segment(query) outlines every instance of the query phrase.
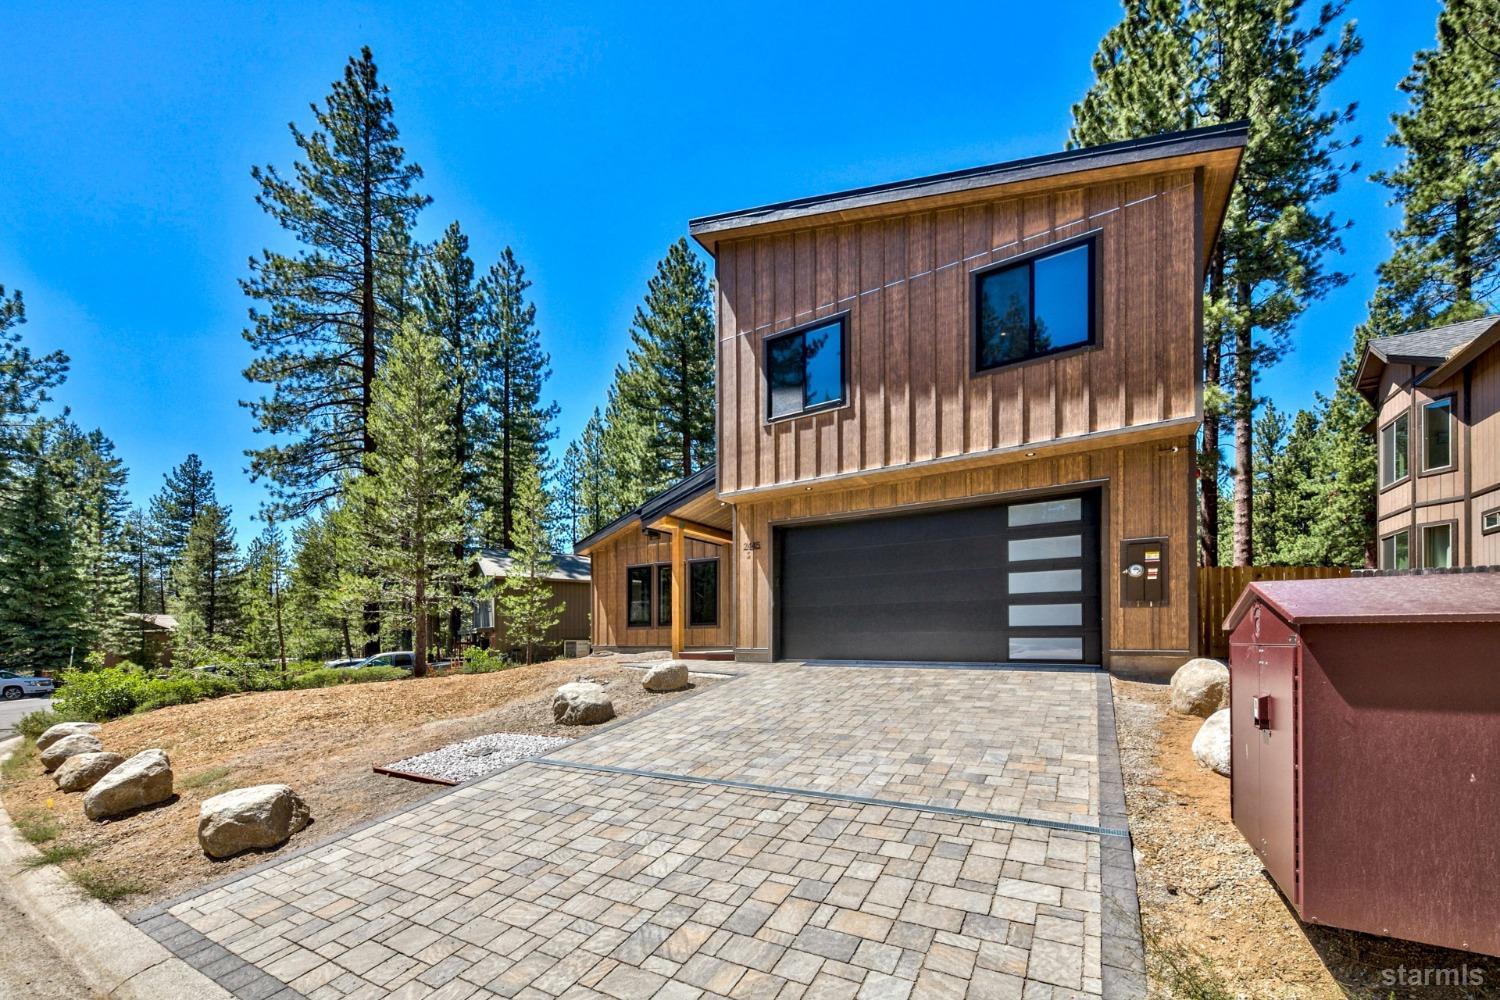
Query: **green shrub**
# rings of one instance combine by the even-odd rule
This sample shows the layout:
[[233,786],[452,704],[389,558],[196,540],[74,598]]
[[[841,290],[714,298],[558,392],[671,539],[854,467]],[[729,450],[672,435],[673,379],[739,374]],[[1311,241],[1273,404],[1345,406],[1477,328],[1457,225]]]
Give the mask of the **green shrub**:
[[297,689],[307,689],[358,683],[376,682],[406,679],[410,676],[408,671],[394,667],[366,667],[357,669],[319,669],[307,672],[297,676],[291,686]]
[[480,674],[501,671],[517,665],[498,650],[475,649],[464,650],[462,667],[458,671],[463,674]]
[[57,710],[90,721],[102,722],[131,713],[142,701],[147,678],[138,670],[114,667],[90,672],[70,671],[65,672],[65,684],[54,697],[53,703]]
[[73,879],[87,894],[105,903],[112,903],[127,896],[143,891],[145,887],[143,883],[133,877],[118,874],[99,867],[91,866],[81,866],[71,874]]
[[23,716],[15,725],[16,733],[33,743],[47,729],[56,724],[73,721],[88,721],[76,713],[62,712],[55,708],[50,710],[38,710]]
[[43,844],[53,840],[60,835],[61,831],[55,815],[47,809],[31,808],[17,813],[13,818],[13,824],[24,839],[33,844]]

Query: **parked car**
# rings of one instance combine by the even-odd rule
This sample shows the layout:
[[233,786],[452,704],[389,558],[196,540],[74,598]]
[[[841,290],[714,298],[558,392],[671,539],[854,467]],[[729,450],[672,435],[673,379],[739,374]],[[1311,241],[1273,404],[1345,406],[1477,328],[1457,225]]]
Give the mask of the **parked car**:
[[46,697],[52,695],[54,688],[53,680],[48,677],[21,675],[9,670],[0,670],[0,697],[6,700],[15,700],[27,696],[37,696]]
[[354,667],[358,666],[364,662],[364,658],[355,657],[353,658],[343,658],[326,661],[322,664],[323,668],[328,669],[340,669]]
[[415,653],[408,651],[398,651],[376,654],[354,664],[354,668],[375,667],[396,667],[401,669],[410,670],[414,669],[415,659]]

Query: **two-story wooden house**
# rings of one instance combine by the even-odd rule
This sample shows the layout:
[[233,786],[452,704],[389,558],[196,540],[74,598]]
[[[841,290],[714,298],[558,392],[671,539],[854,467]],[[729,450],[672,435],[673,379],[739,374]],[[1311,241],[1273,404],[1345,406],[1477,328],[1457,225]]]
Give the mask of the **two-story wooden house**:
[[1247,129],[1235,124],[1091,148],[695,219],[689,231],[715,259],[718,285],[718,463],[578,544],[594,566],[594,642],[607,648],[725,649],[740,659],[1079,663],[1150,672],[1170,671],[1195,652],[1195,436],[1202,418],[1201,309],[1203,276],[1236,175]]
[[1500,316],[1491,316],[1436,328],[1371,340],[1362,359],[1357,386],[1376,409],[1378,565],[1381,569],[1398,570],[1500,565]]

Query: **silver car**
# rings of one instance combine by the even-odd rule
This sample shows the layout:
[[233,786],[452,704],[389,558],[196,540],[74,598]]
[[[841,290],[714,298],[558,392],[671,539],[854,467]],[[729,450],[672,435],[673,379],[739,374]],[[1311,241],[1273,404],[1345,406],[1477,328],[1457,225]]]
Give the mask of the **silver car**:
[[10,670],[0,670],[0,696],[5,700],[16,700],[26,696],[36,696],[47,697],[53,694],[54,687],[53,680],[47,677],[19,675]]

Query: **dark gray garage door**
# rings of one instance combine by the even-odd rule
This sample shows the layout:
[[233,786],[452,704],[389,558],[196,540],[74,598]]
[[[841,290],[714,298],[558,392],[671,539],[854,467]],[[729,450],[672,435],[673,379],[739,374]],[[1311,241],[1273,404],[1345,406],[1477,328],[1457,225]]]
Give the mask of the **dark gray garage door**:
[[1101,644],[1096,497],[1089,495],[782,528],[776,531],[777,655],[786,659],[849,659],[991,662],[1021,661],[1099,663]]

